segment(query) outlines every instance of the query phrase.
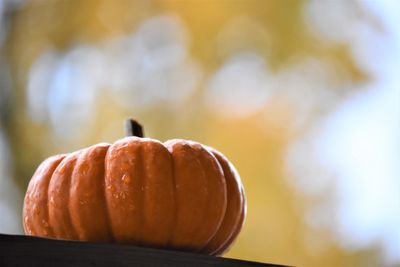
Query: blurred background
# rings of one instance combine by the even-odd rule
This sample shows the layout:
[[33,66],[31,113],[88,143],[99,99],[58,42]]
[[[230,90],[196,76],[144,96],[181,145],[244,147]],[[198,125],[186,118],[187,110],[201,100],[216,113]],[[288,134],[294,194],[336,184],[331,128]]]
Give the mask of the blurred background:
[[400,2],[395,0],[320,0],[196,1],[58,0],[16,1],[0,0],[0,233],[22,233],[21,214],[23,198],[28,182],[39,163],[50,155],[69,152],[103,141],[112,142],[123,136],[122,121],[128,117],[136,118],[145,125],[146,135],[161,140],[176,138],[192,139],[215,147],[229,157],[241,174],[248,200],[248,216],[243,230],[227,257],[301,266],[400,266]]

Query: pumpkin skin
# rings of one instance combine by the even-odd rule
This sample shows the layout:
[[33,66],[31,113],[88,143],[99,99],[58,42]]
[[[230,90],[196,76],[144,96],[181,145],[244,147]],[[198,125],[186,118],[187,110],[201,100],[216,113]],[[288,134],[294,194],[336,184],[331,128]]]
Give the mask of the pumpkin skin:
[[125,137],[112,144],[102,143],[68,154],[50,157],[38,167],[29,184],[25,197],[23,212],[23,225],[26,234],[51,238],[99,242],[112,242],[188,251],[214,255],[220,255],[226,251],[238,235],[246,216],[246,206],[244,192],[238,173],[230,162],[219,151],[192,141],[180,140],[170,140],[164,143],[149,138]]

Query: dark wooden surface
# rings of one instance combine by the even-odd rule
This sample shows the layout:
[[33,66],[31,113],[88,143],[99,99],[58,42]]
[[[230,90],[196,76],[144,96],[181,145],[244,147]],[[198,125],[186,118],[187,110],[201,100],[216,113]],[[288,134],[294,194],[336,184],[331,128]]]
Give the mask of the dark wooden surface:
[[276,265],[224,258],[184,252],[173,251],[123,245],[57,240],[48,239],[16,235],[8,235],[0,234],[0,266],[57,266],[61,267],[72,266],[109,266],[118,267],[133,266],[150,267],[173,266],[179,267],[196,266],[202,267],[211,266],[236,266],[240,267],[249,266],[259,266],[270,267],[283,265]]

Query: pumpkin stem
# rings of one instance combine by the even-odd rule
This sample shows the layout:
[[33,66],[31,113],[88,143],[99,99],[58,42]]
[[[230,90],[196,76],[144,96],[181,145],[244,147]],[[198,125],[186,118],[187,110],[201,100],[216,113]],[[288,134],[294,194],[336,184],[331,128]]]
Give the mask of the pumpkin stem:
[[126,119],[125,122],[125,136],[135,136],[143,138],[144,137],[144,133],[143,128],[138,122],[132,119]]

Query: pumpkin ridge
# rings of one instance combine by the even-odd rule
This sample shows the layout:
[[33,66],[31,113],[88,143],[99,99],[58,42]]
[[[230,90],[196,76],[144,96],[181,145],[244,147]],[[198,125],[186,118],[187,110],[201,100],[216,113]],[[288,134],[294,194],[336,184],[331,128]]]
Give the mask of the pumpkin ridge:
[[109,152],[111,146],[110,144],[107,148],[107,150],[104,156],[103,163],[103,185],[102,196],[104,205],[105,221],[106,219],[107,230],[109,234],[110,241],[114,241],[114,235],[111,224],[111,220],[109,210],[108,203],[106,195],[106,180],[105,182],[106,176],[106,169],[107,161],[106,163],[107,156]]
[[77,229],[74,224],[72,219],[71,206],[71,201],[72,188],[71,184],[72,180],[72,177],[75,171],[76,164],[79,158],[82,153],[82,150],[80,150],[76,152],[76,155],[73,161],[71,169],[72,169],[69,175],[68,179],[68,183],[67,188],[69,188],[67,196],[68,196],[66,203],[67,203],[68,216],[69,225],[71,226],[71,230],[72,234],[71,235],[75,236],[78,241],[79,239],[79,235]]
[[[49,195],[50,199],[49,208],[49,221],[53,226],[54,236],[58,238],[69,239],[76,239],[78,238],[75,230],[72,224],[71,215],[69,205],[71,176],[76,162],[77,157],[81,151],[76,151],[78,152],[71,153],[66,156],[55,169],[51,178],[49,185]],[[58,228],[58,231],[54,230]]]
[[103,182],[104,184],[103,188],[104,206],[106,217],[107,224],[110,235],[109,236],[111,241],[114,241],[114,235],[109,208],[109,202],[107,198],[107,192],[106,194],[107,187],[106,183],[107,173],[107,166],[108,166],[107,162],[108,156],[110,152],[111,149],[110,149],[113,144],[112,144],[107,148],[107,152],[105,153],[104,162],[104,173]]
[[104,178],[104,157],[108,150],[109,144],[102,143],[83,149],[76,162],[71,181],[71,189],[73,193],[70,197],[70,209],[72,222],[78,234],[79,240],[92,241],[101,241],[110,240],[108,227],[104,205],[103,192],[104,186],[102,182]]
[[[208,247],[216,236],[220,230],[223,225],[224,224],[222,224],[227,214],[228,202],[228,193],[226,188],[226,206],[224,211],[224,215],[221,218],[218,226],[217,227],[215,232],[214,233],[210,238],[206,244],[201,250],[207,252]],[[222,171],[223,180],[225,181],[225,188],[227,187],[226,184],[226,178],[225,173],[221,164],[218,159],[218,158],[214,157],[216,156],[204,146],[202,147],[209,152],[215,159],[215,160],[220,167]],[[214,254],[212,253],[216,251],[208,251],[212,256]]]
[[50,183],[53,178],[55,171],[57,168],[61,163],[68,155],[69,154],[64,154],[66,155],[61,155],[62,157],[62,159],[57,163],[53,170],[47,185],[47,194],[46,207],[47,217],[49,229],[54,236],[54,232],[53,225],[48,221],[50,221],[49,200],[49,193]]
[[141,173],[140,159],[139,155],[140,149],[139,138],[127,137],[116,142],[110,147],[106,156],[107,161],[106,166],[105,182],[106,188],[106,196],[111,222],[112,232],[115,240],[124,243],[138,244],[141,236],[140,229],[140,220],[141,212],[138,207],[141,207],[140,188],[138,177]]
[[243,213],[245,202],[244,190],[241,184],[240,176],[235,168],[223,154],[216,150],[208,146],[204,146],[218,161],[222,168],[225,178],[227,193],[227,203],[226,212],[219,230],[209,244],[208,250],[203,250],[202,252],[214,255],[219,255],[228,249],[236,238],[239,233],[245,217],[245,213]]
[[[209,238],[202,248],[201,246],[200,251],[207,250],[210,243],[218,232],[222,224],[222,222],[226,214],[227,204],[227,193],[225,177],[223,169],[217,158],[209,151],[208,151],[206,147],[200,144],[195,143],[200,147],[197,152],[199,161],[200,161],[203,167],[203,170],[206,170],[205,166],[208,164],[215,165],[218,169],[220,174],[218,178],[221,182],[221,183],[225,190],[225,198],[223,204],[224,205],[223,214],[220,212],[220,217],[218,221],[216,221],[216,225],[214,231],[210,234]],[[207,180],[207,186],[209,189],[216,185],[214,184],[210,184],[210,177],[206,174]],[[212,200],[211,194],[208,199],[207,207],[211,206],[215,204]],[[205,155],[209,156],[208,160]],[[216,191],[214,194],[218,194]],[[205,162],[210,161],[207,163]]]
[[23,220],[23,227],[25,232],[31,235],[39,234],[37,230],[36,231],[36,226],[33,222],[34,220],[34,216],[29,216],[26,214],[32,214],[31,210],[30,205],[33,196],[33,192],[37,190],[37,183],[40,181],[39,176],[43,173],[46,163],[50,162],[51,158],[49,158],[46,160],[41,164],[39,166],[32,177],[28,185],[27,193],[26,194],[24,199]]
[[176,220],[174,234],[171,241],[171,247],[182,250],[196,251],[203,243],[204,236],[202,232],[203,220],[207,220],[205,209],[207,208],[206,203],[206,194],[204,189],[206,184],[205,175],[197,159],[195,159],[196,155],[194,149],[187,141],[174,139],[169,140],[164,143],[167,148],[171,152],[174,166],[176,208]]
[[[202,175],[203,179],[205,182],[205,187],[207,191],[207,195],[208,197],[209,189],[209,183],[208,178],[206,174],[204,166],[203,161],[199,159],[198,155],[200,154],[198,150],[193,146],[193,143],[186,142],[189,144],[189,145],[192,151],[196,156],[194,159],[198,165],[199,166],[200,166],[199,170]],[[205,207],[201,207],[203,208],[202,212],[203,216],[201,217],[206,218],[207,218],[207,209],[209,202],[210,201],[207,201]],[[195,251],[199,251],[203,248],[199,246]],[[206,246],[206,245],[208,241],[203,243],[202,247]],[[197,225],[201,227],[199,228],[202,228],[203,224],[199,224]]]
[[[234,217],[236,218],[233,222],[228,225],[232,227],[229,229],[229,235],[223,238],[224,241],[220,243],[218,247],[210,254],[213,255],[219,255],[228,249],[233,243],[241,229],[244,222],[245,214],[245,199],[244,190],[241,183],[240,176],[236,169],[233,165],[223,154],[216,150],[212,148],[208,148],[211,153],[215,156],[221,165],[223,169],[224,174],[226,178],[227,186],[227,193],[232,195],[228,198],[231,202],[234,201],[239,201],[240,208],[239,213]],[[226,229],[226,222],[231,218],[227,217],[225,217],[223,223]],[[235,195],[240,198],[235,200]],[[227,205],[227,212],[230,212]],[[236,190],[232,192],[232,189],[238,189]],[[228,213],[224,215],[228,217]]]
[[147,140],[142,142],[144,171],[142,173],[143,201],[143,213],[142,217],[144,221],[142,232],[143,239],[149,247],[165,247],[170,235],[173,225],[174,207],[173,184],[171,166],[171,156],[168,150],[160,142],[156,142],[152,140]]
[[167,242],[167,245],[171,245],[174,238],[175,230],[176,232],[177,219],[178,203],[177,199],[176,181],[175,172],[176,174],[174,159],[169,147],[166,147],[168,152],[170,153],[170,159],[172,175],[173,185],[173,190],[174,208],[174,212],[172,228],[170,232],[171,233],[169,238]]
[[[48,189],[49,181],[55,169],[61,161],[64,155],[56,155],[48,158],[40,164],[38,168],[35,172],[28,186],[27,192],[24,199],[23,214],[23,225],[25,233],[30,235],[45,236],[52,236],[52,231],[51,224],[49,224],[48,201]],[[40,204],[39,213],[32,209],[32,203]],[[42,181],[46,179],[48,181]]]
[[[240,188],[240,192],[242,199],[242,203],[240,213],[239,225],[237,226],[235,230],[232,234],[230,239],[226,243],[223,248],[223,250],[219,251],[221,253],[226,250],[230,248],[230,247],[233,243],[234,239],[238,236],[240,232],[243,227],[246,218],[247,212],[247,206],[246,202],[247,202],[244,188],[242,184],[241,183],[239,184]],[[237,172],[235,168],[234,170]]]
[[242,228],[246,213],[244,210],[244,208],[243,208],[239,211],[241,211],[239,214],[239,221],[243,223],[241,223],[234,229],[233,229],[232,233],[228,239],[214,252],[210,255],[220,255],[228,250],[229,250],[239,233],[241,229]]
[[39,179],[38,177],[42,172],[46,163],[50,161],[50,158],[40,164],[33,175],[28,185],[27,193],[26,194],[24,200],[24,206],[22,215],[23,219],[23,228],[25,232],[26,233],[31,235],[38,234],[36,230],[33,228],[36,228],[32,222],[33,220],[33,215],[32,217],[27,215],[30,211],[30,204],[33,192],[34,191],[36,190],[36,183],[37,183]]
[[244,224],[246,217],[247,211],[246,198],[244,189],[242,185],[240,185],[240,191],[242,198],[242,203],[240,212],[240,216],[239,223],[236,228],[233,232],[230,238],[224,245],[217,253],[221,253],[225,251],[231,247],[229,246],[232,246],[234,239],[237,237],[241,230]]
[[140,213],[138,226],[139,228],[137,231],[138,234],[137,239],[140,243],[138,244],[145,243],[145,237],[143,236],[144,222],[145,224],[144,218],[145,214],[144,213],[144,197],[145,193],[143,179],[146,179],[146,167],[145,165],[146,163],[144,159],[143,142],[140,142],[138,153],[139,162],[138,165],[140,168],[141,175],[137,175],[139,176],[134,178],[138,179],[138,181],[139,191],[138,189],[139,194],[140,194],[138,198],[137,198],[139,201],[138,205]]

